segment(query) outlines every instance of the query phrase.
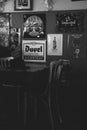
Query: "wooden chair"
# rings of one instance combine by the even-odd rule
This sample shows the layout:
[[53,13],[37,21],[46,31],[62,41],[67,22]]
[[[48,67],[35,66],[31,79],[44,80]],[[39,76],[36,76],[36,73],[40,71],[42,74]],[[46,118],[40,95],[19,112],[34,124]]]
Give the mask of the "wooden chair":
[[[59,91],[59,88],[68,86],[66,84],[66,83],[68,79],[66,79],[66,75],[64,78],[63,72],[65,73],[64,74],[68,71],[70,71],[70,61],[65,59],[59,59],[61,60],[56,60],[51,62],[50,64],[50,68],[49,83],[49,104],[51,111],[52,118],[53,122],[54,129],[55,129],[55,125],[58,125],[63,124],[63,119],[60,108],[58,91]],[[67,67],[69,69],[66,69]],[[66,70],[66,72],[64,72],[64,71]]]
[[4,70],[11,67],[11,63],[10,65],[11,62],[9,62],[15,58],[11,57],[2,57],[4,58],[0,58],[0,70]]

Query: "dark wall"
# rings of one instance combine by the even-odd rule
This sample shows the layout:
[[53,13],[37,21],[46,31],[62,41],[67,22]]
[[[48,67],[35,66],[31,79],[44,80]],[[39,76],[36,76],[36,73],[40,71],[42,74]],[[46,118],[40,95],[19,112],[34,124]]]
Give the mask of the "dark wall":
[[[82,60],[82,59],[86,60],[83,58],[86,58],[87,48],[86,50],[87,46],[86,44],[87,38],[87,23],[86,25],[87,21],[87,10],[78,10],[74,11],[76,10],[72,11],[73,10],[69,11],[60,11],[44,12],[35,12],[35,14],[42,14],[40,13],[44,14],[42,13],[46,14],[46,37],[43,39],[47,39],[47,34],[63,34],[63,55],[61,56],[51,56],[47,55],[47,59],[46,62],[49,62],[56,59],[63,58],[67,58],[71,60],[72,61],[73,59],[77,61],[78,60]],[[67,31],[61,30],[63,31],[59,31],[57,26],[56,25],[56,17],[57,13],[58,15],[62,14],[66,14],[67,13],[73,13],[75,14],[82,13],[83,17],[82,16],[82,21],[83,25],[80,26],[82,26],[82,30],[79,31],[79,30],[75,32],[76,31],[72,32],[71,30]],[[23,12],[21,13],[12,13],[12,27],[16,27],[21,28],[21,34],[23,30],[23,14],[34,14],[34,11],[33,13],[31,12],[27,13],[29,12]],[[75,58],[72,53],[73,49],[76,49],[73,46],[72,39],[73,41],[72,35],[78,35],[76,34],[80,34],[82,35],[77,42],[79,42],[80,54],[79,58]],[[21,45],[22,43],[22,34],[21,36]]]

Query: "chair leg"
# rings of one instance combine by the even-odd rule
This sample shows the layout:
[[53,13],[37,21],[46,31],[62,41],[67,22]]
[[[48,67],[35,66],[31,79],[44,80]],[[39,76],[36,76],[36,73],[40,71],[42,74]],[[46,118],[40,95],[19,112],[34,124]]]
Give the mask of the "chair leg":
[[52,130],[54,130],[54,123],[52,114],[51,103],[50,96],[48,96],[46,102],[43,96],[42,98],[41,96],[40,100],[44,103],[47,108],[49,113],[49,117]]
[[17,106],[18,118],[18,127],[19,127],[21,123],[20,122],[20,97],[19,92],[20,90],[18,86],[17,91]]
[[54,130],[54,123],[52,113],[51,104],[51,100],[49,95],[48,99],[49,109],[51,122],[52,128],[52,130]]
[[35,120],[37,120],[38,110],[37,102],[37,98],[34,98],[34,114]]
[[25,90],[24,95],[24,127],[26,127],[27,117],[27,92]]

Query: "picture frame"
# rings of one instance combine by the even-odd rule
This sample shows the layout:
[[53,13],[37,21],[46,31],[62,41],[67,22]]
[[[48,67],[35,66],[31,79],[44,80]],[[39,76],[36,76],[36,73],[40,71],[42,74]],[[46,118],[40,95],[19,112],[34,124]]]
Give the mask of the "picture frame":
[[82,12],[68,12],[64,13],[56,14],[56,32],[59,33],[57,32],[64,33],[64,32],[73,33],[82,32],[83,30],[83,25],[84,13]]
[[52,56],[62,56],[63,54],[63,34],[48,34],[47,37],[47,55]]
[[78,33],[80,34],[77,33],[75,34],[68,34],[67,43],[67,55],[72,59],[74,59],[83,58],[85,53],[84,54],[85,50],[83,49],[85,49],[83,44],[80,43],[83,43],[83,33]]
[[22,43],[22,59],[26,62],[42,62],[42,63],[46,62],[46,40],[23,40]]
[[32,13],[30,14],[24,14],[23,17],[23,39],[33,39],[31,38],[36,39],[45,39],[46,37],[46,14],[44,13]]
[[32,10],[32,0],[14,0],[14,10],[21,10],[19,11],[26,10]]

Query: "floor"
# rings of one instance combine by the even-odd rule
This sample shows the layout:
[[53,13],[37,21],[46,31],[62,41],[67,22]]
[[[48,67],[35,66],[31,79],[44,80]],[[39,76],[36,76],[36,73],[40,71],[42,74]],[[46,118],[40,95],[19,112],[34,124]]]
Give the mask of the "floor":
[[[11,90],[12,94],[11,92],[10,94],[8,89],[0,89],[0,97],[1,95],[0,102],[0,130],[36,130],[52,130],[52,124],[50,121],[50,119],[47,106],[45,106],[42,100],[39,100],[37,103],[38,108],[37,111],[37,119],[32,117],[34,116],[34,106],[30,105],[29,100],[28,103],[27,117],[26,128],[23,127],[23,115],[21,118],[21,124],[17,123],[18,119],[16,102],[18,101],[16,99],[15,101],[16,94],[16,90]],[[55,124],[55,129],[53,130],[80,130],[82,126],[83,122],[85,125],[85,111],[86,107],[84,105],[85,100],[83,99],[86,99],[86,95],[82,89],[80,88],[79,90],[74,88],[71,88],[65,89],[64,88],[60,90],[60,112],[62,116],[63,122],[60,124],[58,119],[58,124],[56,121]],[[19,124],[19,128],[18,126]]]

